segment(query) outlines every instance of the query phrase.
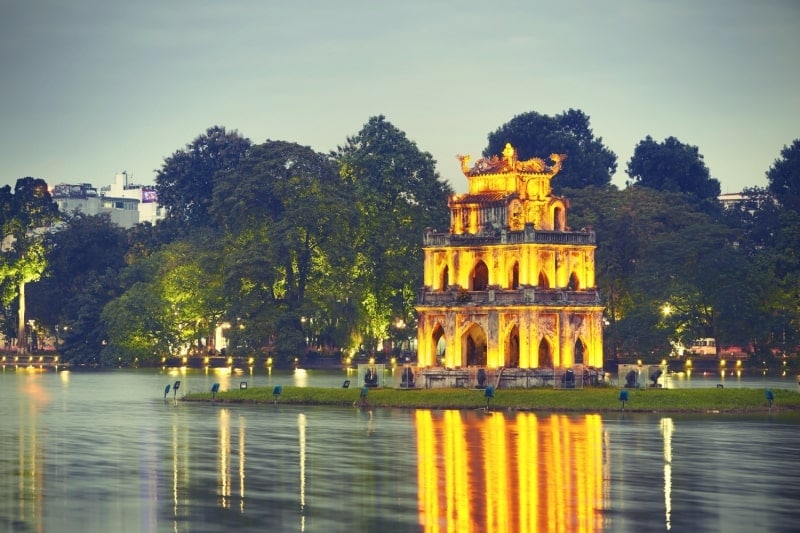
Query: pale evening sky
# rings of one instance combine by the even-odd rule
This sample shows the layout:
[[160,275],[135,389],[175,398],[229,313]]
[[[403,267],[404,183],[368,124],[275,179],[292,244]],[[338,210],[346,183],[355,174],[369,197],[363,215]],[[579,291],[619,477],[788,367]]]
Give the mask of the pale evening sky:
[[592,129],[619,158],[615,184],[625,186],[625,169],[637,143],[649,134],[660,142],[669,136],[698,147],[712,176],[720,180],[724,193],[766,183],[765,173],[785,146],[800,137],[800,2],[793,0],[586,0],[540,1],[406,0],[398,3],[375,0],[135,0],[0,0],[0,184],[14,184],[19,177],[35,176],[52,184],[88,182],[99,187],[112,182],[114,174],[126,169],[136,183],[151,184],[164,159],[215,124],[234,129],[258,144],[267,139],[293,141],[327,153],[359,131],[371,116],[382,114],[436,160],[438,172],[460,193],[467,189],[456,154],[481,155],[489,134],[517,114],[532,111],[553,116],[573,107],[589,115]]

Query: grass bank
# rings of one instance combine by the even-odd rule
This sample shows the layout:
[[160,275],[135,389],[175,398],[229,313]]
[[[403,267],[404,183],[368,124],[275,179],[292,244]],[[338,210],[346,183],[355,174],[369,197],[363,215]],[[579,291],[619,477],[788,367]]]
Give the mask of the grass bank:
[[[770,410],[764,389],[738,388],[698,388],[694,389],[630,389],[624,407],[626,411],[643,412],[659,412],[738,413]],[[491,409],[506,410],[586,412],[618,411],[622,408],[619,389],[607,387],[568,390],[540,389],[499,389],[488,402]],[[282,404],[347,406],[361,403],[361,389],[306,387],[283,387],[280,395],[275,397],[271,387],[253,388],[219,392],[213,398],[211,393],[192,393],[184,397],[184,401],[205,401],[264,404],[276,402]],[[417,389],[407,390],[383,388],[368,390],[365,404],[375,407],[446,409],[473,409],[486,406],[487,400],[483,390],[457,389]],[[788,390],[772,390],[774,397],[771,409],[775,411],[800,411],[800,392]]]

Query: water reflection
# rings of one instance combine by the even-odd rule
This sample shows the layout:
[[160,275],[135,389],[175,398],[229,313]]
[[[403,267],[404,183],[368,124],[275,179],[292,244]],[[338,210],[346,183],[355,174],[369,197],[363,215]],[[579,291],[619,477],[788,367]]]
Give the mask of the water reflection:
[[618,531],[663,530],[688,531],[793,530],[799,518],[800,482],[797,416],[710,416],[610,413],[605,415],[296,407],[278,404],[265,406],[187,403],[161,397],[165,381],[180,378],[190,390],[207,387],[204,376],[124,373],[84,374],[27,374],[0,374],[0,531],[345,531]]
[[550,415],[541,418],[532,413],[521,413],[509,420],[502,414],[449,411],[444,412],[416,411],[415,416],[419,489],[420,524],[428,531],[594,531],[603,529],[601,517],[596,511],[605,506],[602,420],[599,415],[576,416]]

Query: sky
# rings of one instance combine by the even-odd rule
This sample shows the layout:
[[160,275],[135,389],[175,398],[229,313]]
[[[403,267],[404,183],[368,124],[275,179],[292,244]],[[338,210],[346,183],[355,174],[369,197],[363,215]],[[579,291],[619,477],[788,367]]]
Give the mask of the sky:
[[625,170],[637,144],[650,134],[658,143],[671,136],[697,148],[724,193],[767,184],[765,174],[784,148],[800,137],[800,3],[796,0],[583,0],[508,0],[501,2],[462,0],[287,0],[0,0],[0,186],[30,175],[52,184],[87,182],[99,187],[113,182],[115,173],[126,171],[134,183],[151,184],[165,159],[217,124],[260,143],[268,139],[296,142],[326,154],[345,144],[373,116],[382,115],[437,161],[437,172],[460,193],[468,189],[456,155],[481,156],[489,134],[519,114],[532,111],[552,116],[573,108],[588,114],[594,135],[618,156],[614,184],[625,187]]

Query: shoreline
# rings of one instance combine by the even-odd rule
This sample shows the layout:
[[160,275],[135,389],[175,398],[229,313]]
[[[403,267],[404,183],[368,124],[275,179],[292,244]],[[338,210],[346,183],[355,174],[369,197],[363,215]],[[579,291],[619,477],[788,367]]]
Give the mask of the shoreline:
[[[183,397],[182,401],[220,404],[346,406],[381,408],[465,410],[486,409],[493,411],[588,413],[628,412],[635,413],[716,414],[781,413],[800,413],[800,392],[781,389],[772,391],[773,400],[769,402],[766,390],[757,388],[739,389],[698,388],[690,389],[621,389],[609,387],[596,387],[577,389],[501,389],[494,391],[494,397],[487,397],[484,389],[370,389],[362,396],[362,389],[325,388],[321,387],[281,387],[277,395],[275,388],[254,387],[217,392],[192,392]],[[621,401],[621,391],[627,391],[627,400]]]

